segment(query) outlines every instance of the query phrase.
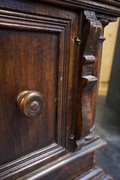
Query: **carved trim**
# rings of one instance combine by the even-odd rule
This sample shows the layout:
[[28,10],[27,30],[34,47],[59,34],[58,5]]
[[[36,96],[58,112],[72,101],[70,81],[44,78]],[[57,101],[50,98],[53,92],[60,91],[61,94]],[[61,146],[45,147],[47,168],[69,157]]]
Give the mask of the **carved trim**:
[[100,0],[102,1],[94,0],[88,0],[90,1],[86,0],[64,0],[64,2],[59,0],[45,0],[45,2],[50,3],[54,3],[60,5],[79,9],[83,8],[81,9],[88,9],[93,11],[102,13],[106,14],[110,14],[116,16],[120,16],[120,2],[116,2],[116,0]]
[[[95,61],[95,55],[99,41],[100,36],[102,31],[102,25],[100,21],[98,21],[94,12],[84,11],[84,15],[87,21],[87,29],[89,29],[87,40],[88,41],[84,42],[85,46],[84,48],[83,59],[82,58],[83,64],[82,77],[82,81],[81,83],[83,88],[82,99],[82,113],[83,131],[83,136],[85,136],[89,134],[90,133],[91,135],[91,130],[93,126],[93,119],[92,102],[92,98],[95,98],[93,97],[92,96],[92,92],[94,87],[98,80],[97,77],[93,76],[92,74],[93,64]],[[84,30],[83,28],[83,34],[87,33],[86,32],[86,26]],[[87,63],[89,65],[87,65],[88,67],[86,68],[84,68],[84,67]],[[92,67],[88,68],[90,66]],[[87,77],[86,75],[87,73]]]
[[[76,121],[76,136],[77,140],[81,138],[81,136],[83,137],[87,136],[89,137],[85,139],[89,140],[93,138],[94,137],[94,133],[93,114],[94,108],[92,107],[92,103],[95,97],[94,96],[94,87],[95,87],[98,80],[96,76],[94,76],[93,71],[93,66],[95,62],[95,55],[98,47],[99,41],[100,36],[102,31],[102,26],[101,22],[97,20],[95,13],[90,11],[84,11],[83,16],[83,28],[81,36],[82,45],[81,50],[82,54],[81,55],[81,69],[80,67],[81,76],[78,89],[78,93],[81,91],[80,95],[78,95],[78,98],[81,99],[81,105],[78,110],[78,111],[82,112],[81,113],[80,117],[79,115]],[[82,121],[82,135],[81,132],[81,126],[80,121]]]
[[[95,103],[97,96],[98,86],[98,82],[97,84],[93,83],[93,84],[91,87],[88,80],[85,87],[83,84],[84,89],[82,97],[83,99],[82,100],[86,99],[85,100],[84,102],[83,100],[83,104],[85,102],[89,95],[89,102],[86,102],[90,105],[89,106],[90,107],[86,106],[87,110],[85,112],[83,109],[83,114],[82,118],[84,115],[84,119],[88,119],[91,124],[88,125],[86,121],[84,121],[86,125],[83,131],[85,130],[85,132],[88,126],[88,136],[86,131],[85,135],[83,132],[83,134],[85,141],[91,141],[94,136],[95,125],[94,124],[95,104]],[[92,18],[97,20],[96,29],[100,28],[100,31],[96,31],[96,35],[94,32],[96,39],[96,48],[94,48],[93,58],[94,57],[95,57],[94,55],[97,54],[97,47],[102,53],[102,45],[105,39],[104,36],[104,29],[109,23],[110,22],[115,22],[117,19],[113,17],[99,14],[98,13],[95,17],[93,14]],[[94,61],[93,65],[91,61],[91,67],[85,67],[85,65],[83,65],[83,70],[82,72],[96,76],[96,83],[97,81],[97,76],[99,79],[99,75],[101,58],[99,55],[99,60],[97,56],[97,61],[98,62]],[[88,115],[87,117],[85,116],[87,113]],[[101,27],[98,27],[98,23],[100,26]],[[97,68],[97,70],[94,69]],[[91,102],[95,101],[94,102],[94,103]],[[91,103],[91,105],[89,104],[89,103]],[[85,81],[84,79],[83,82]],[[97,19],[96,17],[97,15]],[[90,17],[89,19],[91,19]],[[94,77],[93,79],[95,79]],[[91,35],[92,37],[92,34]],[[92,43],[91,44],[92,46]],[[90,108],[91,107],[91,110]],[[84,125],[83,126],[84,128]]]
[[44,16],[40,15],[40,16],[16,12],[14,11],[0,10],[0,26],[15,28],[20,29],[38,30],[50,31],[59,33],[62,32],[67,25],[70,24],[70,20],[64,19],[59,19],[51,17]]
[[[86,144],[83,148],[79,150],[72,153],[66,154],[66,155],[61,157],[61,158],[57,160],[52,163],[50,163],[42,168],[40,168],[18,179],[21,179],[19,180],[30,179],[47,179],[51,179],[48,177],[54,177],[54,173],[57,171],[61,172],[59,177],[57,178],[60,179],[62,177],[64,177],[64,170],[66,173],[66,175],[64,179],[70,179],[71,175],[71,174],[75,174],[77,177],[78,173],[80,175],[82,174],[81,165],[80,167],[80,162],[84,164],[84,160],[86,156],[91,154],[90,153],[94,152],[99,148],[107,144],[106,143],[104,140],[103,140],[99,138],[95,138],[93,142],[91,143]],[[76,168],[72,168],[73,166],[71,168],[71,164],[75,164],[74,163],[76,164]],[[88,163],[85,163],[88,166],[89,161]],[[91,167],[94,167],[90,165],[89,167],[93,168]],[[93,156],[91,157],[94,157],[94,153]],[[93,158],[92,161],[93,163]],[[87,169],[86,167],[85,169]]]
[[[50,4],[54,5],[53,4],[64,7],[75,9],[79,9],[80,11],[86,9],[93,11],[98,12],[105,14],[109,14],[115,17],[116,16],[120,16],[120,1],[114,0],[82,0],[46,0],[42,1],[42,5],[44,3]],[[16,9],[14,8],[24,11],[24,6],[23,4],[24,2],[20,2],[17,0],[16,1],[16,3],[14,3],[14,0],[11,0],[11,2],[10,4],[8,0],[5,0],[0,2],[0,7],[3,8]],[[40,0],[36,0],[35,3],[32,4],[33,9],[31,10],[34,10],[34,7],[38,5],[39,1],[41,4],[41,1]],[[25,5],[31,7],[31,3],[27,2],[24,3],[27,4]]]
[[[57,155],[61,155],[65,154],[65,149],[62,147],[54,143],[54,144],[51,145],[47,147],[42,149],[29,154],[20,158],[16,160],[1,166],[0,167],[0,179],[4,179],[13,177],[13,175],[16,180],[18,172],[20,177],[20,175],[23,175],[24,171],[27,171],[27,173],[31,172],[31,170],[33,170],[37,168],[37,167],[41,167],[45,164],[47,163],[48,159],[50,160],[48,161],[52,161],[56,154]],[[22,170],[21,168],[22,166]]]
[[95,167],[91,169],[85,173],[81,176],[76,178],[75,180],[86,180],[90,179],[93,180],[91,179],[96,180],[94,179],[98,180],[96,179],[102,179],[100,180],[104,179],[108,180],[112,180],[113,178],[105,172],[104,173],[103,169],[97,166],[95,166]]
[[110,22],[114,22],[117,21],[117,18],[109,16],[98,14],[97,13],[97,17],[102,24],[103,28],[103,30],[99,39],[99,41],[104,42],[102,41],[106,40],[104,36],[104,29]]

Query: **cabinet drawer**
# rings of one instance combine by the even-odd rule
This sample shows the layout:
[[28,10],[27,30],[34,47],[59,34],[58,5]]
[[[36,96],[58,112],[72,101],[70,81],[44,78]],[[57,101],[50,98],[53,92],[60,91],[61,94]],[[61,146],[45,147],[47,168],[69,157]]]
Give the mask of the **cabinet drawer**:
[[[57,148],[61,147],[66,148],[70,142],[72,111],[68,111],[72,108],[72,101],[73,95],[72,91],[75,75],[74,69],[76,65],[78,48],[74,41],[74,37],[79,31],[77,24],[79,24],[79,15],[72,12],[63,13],[56,16],[56,11],[51,14],[46,15],[42,14],[40,15],[36,14],[32,15],[28,13],[1,10],[0,15],[0,49],[1,47],[0,56],[0,130],[0,165],[10,162],[31,153],[52,145],[55,143]],[[29,103],[25,106],[23,105],[26,100],[26,96],[24,96],[19,100],[22,102],[17,104],[18,94],[25,92],[38,92],[41,96],[44,104],[40,114],[35,117],[27,116],[24,110],[31,104]],[[33,98],[32,111],[40,104],[36,104],[36,99]],[[74,24],[74,29],[71,28]]]
[[[59,61],[58,60],[58,37],[56,34],[52,34],[45,32],[36,32],[24,31],[9,29],[0,29],[0,46],[2,50],[0,52],[0,116],[0,131],[1,129],[0,138],[0,142],[1,146],[0,151],[0,164],[14,159],[20,156],[43,147],[49,145],[55,141],[56,128],[56,109],[57,87],[57,69]],[[43,110],[40,115],[36,118],[30,118],[21,113],[16,103],[17,95],[24,90],[35,90],[41,93],[45,102],[45,106]]]

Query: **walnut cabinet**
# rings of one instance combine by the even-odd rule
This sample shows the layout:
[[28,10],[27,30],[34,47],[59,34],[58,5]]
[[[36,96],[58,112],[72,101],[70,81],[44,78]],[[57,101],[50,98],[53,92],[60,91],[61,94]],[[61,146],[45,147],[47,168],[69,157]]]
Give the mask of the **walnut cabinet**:
[[106,0],[102,1],[94,0],[66,0],[62,1],[58,0],[46,0],[42,1],[38,0],[33,1],[19,0],[0,0],[0,179],[21,179],[27,179],[32,180],[36,179],[47,180],[60,180],[97,179],[113,179],[95,164],[95,151],[107,143],[94,133],[95,128],[94,124],[94,120],[98,85],[101,60],[102,46],[104,39],[104,28],[110,22],[116,21],[116,18],[120,16],[120,2],[113,0]]

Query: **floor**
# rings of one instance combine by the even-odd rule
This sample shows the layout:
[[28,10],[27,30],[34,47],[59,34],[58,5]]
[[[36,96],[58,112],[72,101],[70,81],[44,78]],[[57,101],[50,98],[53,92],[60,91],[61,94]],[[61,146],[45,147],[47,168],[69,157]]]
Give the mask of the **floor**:
[[106,104],[106,100],[105,96],[99,96],[98,99],[98,101],[96,115],[95,121],[96,123],[96,134],[98,134],[104,139],[107,141],[107,146],[104,147],[97,151],[96,157],[97,163],[101,166],[112,176],[114,180],[120,180],[120,114],[117,113],[111,108]]

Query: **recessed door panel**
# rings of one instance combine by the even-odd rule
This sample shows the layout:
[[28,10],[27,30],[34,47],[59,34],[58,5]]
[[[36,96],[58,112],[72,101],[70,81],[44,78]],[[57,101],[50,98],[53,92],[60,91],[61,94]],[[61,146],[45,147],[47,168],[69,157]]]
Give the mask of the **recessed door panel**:
[[[47,146],[56,141],[56,104],[55,100],[57,97],[57,85],[58,53],[58,36],[59,35],[45,32],[36,32],[32,31],[18,30],[4,28],[0,30],[0,90],[0,164],[10,161],[31,152],[39,149],[43,147]],[[45,104],[44,108],[39,116],[34,118],[30,118],[21,113],[16,102],[19,92],[26,91],[37,91],[41,93],[44,100]]]

